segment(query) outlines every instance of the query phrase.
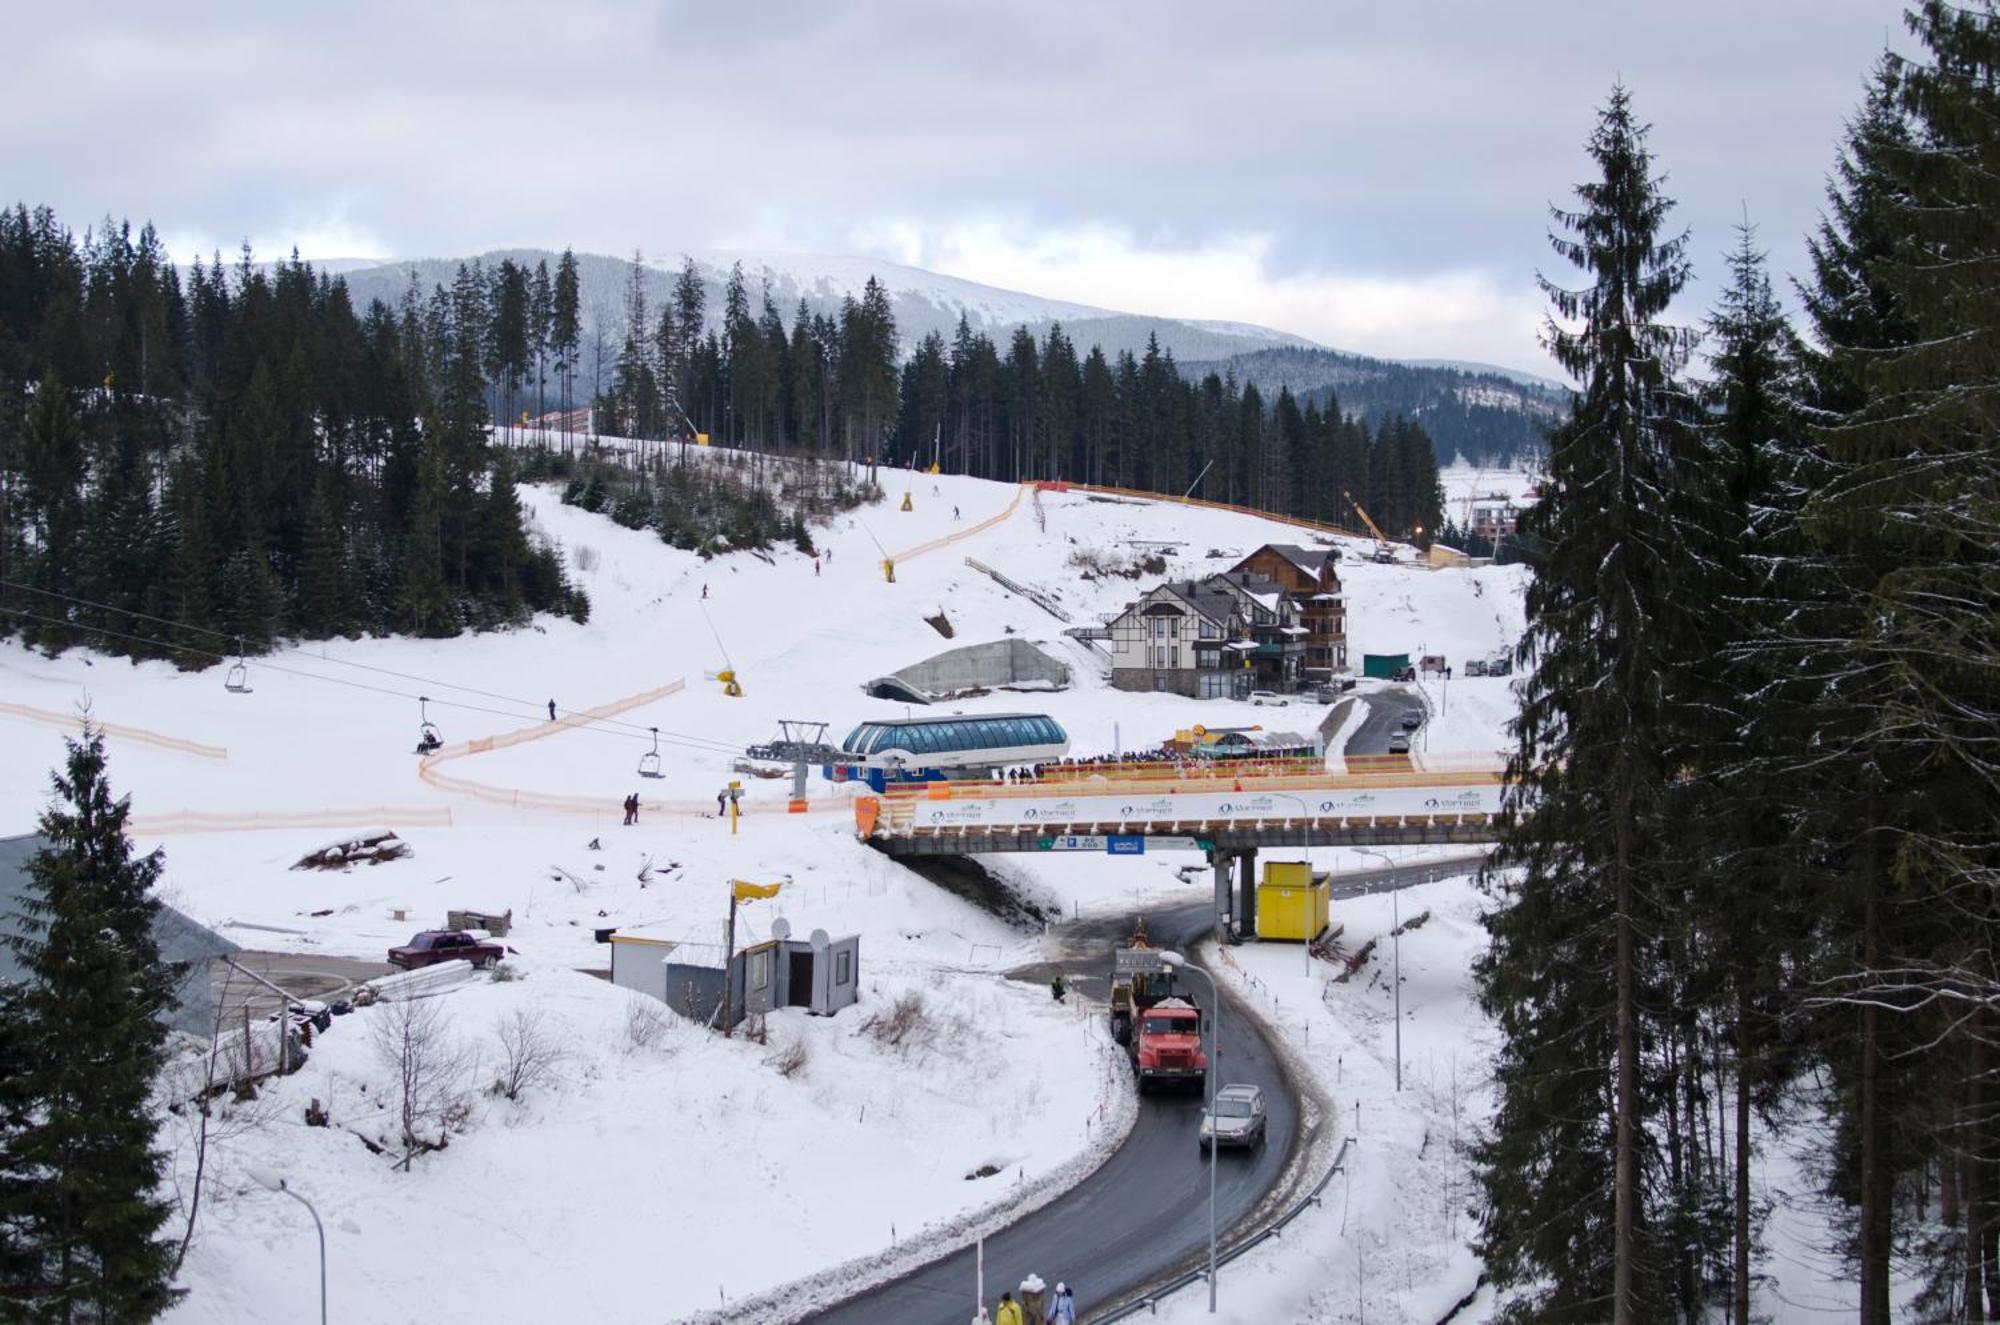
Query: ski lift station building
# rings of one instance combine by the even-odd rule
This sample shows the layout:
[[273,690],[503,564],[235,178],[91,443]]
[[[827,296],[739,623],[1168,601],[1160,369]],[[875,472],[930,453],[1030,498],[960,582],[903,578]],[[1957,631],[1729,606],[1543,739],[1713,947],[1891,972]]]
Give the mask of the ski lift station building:
[[[776,937],[738,949],[726,970],[724,946],[677,938],[652,925],[622,928],[611,934],[613,984],[657,999],[696,1022],[734,1027],[748,1017],[790,1007],[802,1008],[812,1015],[832,1015],[858,1001],[859,935],[832,937],[816,929],[809,938]],[[719,1014],[727,988],[731,1004],[726,1022]]]

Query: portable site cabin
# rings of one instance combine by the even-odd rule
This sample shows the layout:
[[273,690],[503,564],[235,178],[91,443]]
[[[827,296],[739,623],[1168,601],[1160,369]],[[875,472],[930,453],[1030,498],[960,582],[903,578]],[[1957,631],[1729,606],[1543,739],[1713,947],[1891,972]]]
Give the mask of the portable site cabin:
[[698,1022],[724,1025],[720,1011],[726,988],[731,1002],[726,1024],[732,1028],[747,1017],[798,1006],[813,1015],[830,1015],[858,1001],[859,935],[833,938],[816,929],[808,940],[776,939],[740,947],[725,970],[723,945],[671,938],[652,925],[621,929],[611,935],[613,984],[663,1001],[674,1010]]
[[1393,679],[1398,672],[1410,667],[1410,660],[1406,652],[1397,654],[1363,654],[1363,675],[1370,678]]
[[1315,875],[1308,861],[1267,861],[1257,892],[1256,930],[1260,939],[1310,942],[1328,927],[1330,913],[1330,876],[1324,873]]

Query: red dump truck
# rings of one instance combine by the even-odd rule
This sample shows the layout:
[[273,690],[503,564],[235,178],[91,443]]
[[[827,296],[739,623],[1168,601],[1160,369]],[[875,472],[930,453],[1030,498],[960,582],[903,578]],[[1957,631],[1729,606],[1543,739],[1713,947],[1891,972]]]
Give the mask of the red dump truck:
[[1139,1012],[1137,1032],[1129,1047],[1142,1093],[1154,1087],[1166,1085],[1188,1085],[1199,1091],[1204,1087],[1208,1064],[1202,1038],[1202,1013],[1192,999],[1183,995],[1164,999]]
[[1128,946],[1115,952],[1110,1004],[1110,1022],[1114,1039],[1127,1048],[1143,1093],[1158,1085],[1187,1084],[1200,1091],[1204,1085],[1208,1065],[1202,1039],[1202,1013],[1192,998],[1177,991],[1173,968],[1160,965],[1157,949],[1150,947],[1142,922]]

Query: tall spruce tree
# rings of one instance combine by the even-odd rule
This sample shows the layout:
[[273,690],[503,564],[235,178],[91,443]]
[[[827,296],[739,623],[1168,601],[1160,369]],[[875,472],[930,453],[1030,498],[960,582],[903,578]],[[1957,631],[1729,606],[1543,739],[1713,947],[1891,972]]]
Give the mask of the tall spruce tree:
[[1684,841],[1679,868],[1686,884],[1690,966],[1687,983],[1706,1003],[1695,1014],[1725,1031],[1733,1072],[1734,1167],[1730,1175],[1729,1319],[1748,1325],[1757,1213],[1752,1194],[1753,1106],[1769,1111],[1796,1070],[1797,1035],[1787,1031],[1793,985],[1810,957],[1811,902],[1789,862],[1793,816],[1781,791],[1787,769],[1813,736],[1796,721],[1808,681],[1770,643],[1795,582],[1800,548],[1788,507],[1802,460],[1804,387],[1801,347],[1773,291],[1747,220],[1727,261],[1730,278],[1708,323],[1711,375],[1705,394],[1708,439],[1718,477],[1717,543],[1703,592],[1717,616],[1716,637],[1731,642],[1709,680],[1709,730],[1697,772],[1676,789],[1681,814],[1711,830]]
[[135,857],[126,834],[129,798],[112,798],[101,731],[87,726],[82,739],[69,741],[66,769],[52,778],[56,798],[38,825],[47,844],[28,861],[29,885],[18,935],[9,939],[25,970],[25,981],[0,1002],[0,1056],[6,1059],[0,1106],[0,1246],[0,1300],[6,1319],[39,1322],[144,1322],[161,1315],[177,1295],[168,1287],[174,1243],[157,1237],[172,1207],[159,1194],[165,1156],[155,1146],[158,1122],[148,1106],[167,1034],[160,1015],[170,1007],[179,972],[161,961],[151,928],[160,905],[148,894],[163,867],[160,853]]
[[1813,310],[1829,357],[1823,377],[1843,398],[1818,431],[1828,464],[1801,521],[1852,610],[1837,679],[1846,712],[1821,711],[1830,745],[1846,757],[1848,781],[1864,793],[1849,827],[1827,835],[1822,851],[1854,881],[1846,914],[1859,916],[1831,972],[1859,1022],[1858,1088],[1849,1095],[1860,1216],[1856,1239],[1864,1322],[1888,1321],[1898,1176],[1914,1159],[1948,1169],[1958,1225],[1925,1256],[1926,1303],[1981,1320],[2000,1290],[1994,1090],[1988,1065],[2000,1011],[2000,639],[2000,410],[1991,391],[2000,329],[1993,293],[2000,257],[2000,20],[1990,2],[1963,7],[1930,2],[1909,17],[1927,57],[1893,66],[1897,106],[1908,123],[1871,113],[1849,143],[1854,172],[1816,251]]
[[1662,1178],[1647,1119],[1659,1105],[1646,1059],[1648,1009],[1655,991],[1664,794],[1684,740],[1676,711],[1695,624],[1680,589],[1689,543],[1680,513],[1686,487],[1701,469],[1678,378],[1695,338],[1660,320],[1688,277],[1684,235],[1662,234],[1669,209],[1625,88],[1615,86],[1587,145],[1600,177],[1578,187],[1579,210],[1554,209],[1553,249],[1590,279],[1581,290],[1542,280],[1553,310],[1545,336],[1553,356],[1581,386],[1568,418],[1551,437],[1548,476],[1532,524],[1545,549],[1528,593],[1521,708],[1502,826],[1502,864],[1522,871],[1508,898],[1488,919],[1493,944],[1478,968],[1481,1002],[1503,1032],[1496,1068],[1500,1107],[1479,1155],[1487,1202],[1483,1241],[1490,1269],[1502,1284],[1527,1289],[1514,1314],[1541,1320],[1634,1322],[1665,1317],[1671,1300],[1669,1260],[1647,1200]]

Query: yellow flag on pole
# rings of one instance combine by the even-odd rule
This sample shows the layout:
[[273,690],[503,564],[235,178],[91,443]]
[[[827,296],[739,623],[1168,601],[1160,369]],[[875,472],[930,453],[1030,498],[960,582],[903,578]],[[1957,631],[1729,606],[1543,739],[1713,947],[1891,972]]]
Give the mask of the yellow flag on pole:
[[780,885],[776,883],[762,885],[738,880],[733,882],[733,898],[738,901],[744,901],[773,898],[779,894]]

